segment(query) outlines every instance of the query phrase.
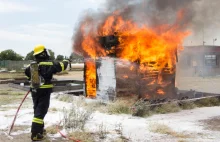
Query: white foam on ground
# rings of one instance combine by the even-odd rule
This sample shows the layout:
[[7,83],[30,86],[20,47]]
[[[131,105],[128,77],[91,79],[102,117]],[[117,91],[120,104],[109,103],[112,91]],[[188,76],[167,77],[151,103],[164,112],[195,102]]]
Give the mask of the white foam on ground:
[[[146,118],[133,117],[130,115],[111,115],[103,113],[98,112],[94,112],[91,118],[88,122],[85,127],[86,131],[95,132],[99,132],[99,127],[102,123],[109,132],[108,137],[106,141],[113,139],[117,136],[115,133],[116,125],[121,124],[123,129],[123,135],[131,139],[132,142],[136,142],[140,141],[142,142],[149,141],[160,142],[161,139],[166,142],[175,142],[179,139],[166,135],[158,134],[151,132],[149,127],[155,124],[164,124],[168,126],[173,130],[177,132],[183,132],[196,134],[197,133],[202,133],[206,137],[196,136],[188,140],[190,141],[211,142],[220,142],[220,132],[205,130],[203,126],[198,122],[201,120],[208,119],[213,117],[220,116],[220,107],[208,107],[206,108],[199,108],[191,110],[185,110],[177,113],[156,115]],[[31,126],[31,122],[33,117],[32,103],[30,99],[25,108],[22,108],[16,121],[15,125],[26,125]],[[2,129],[6,132],[11,124],[14,115],[17,110],[13,108],[6,111],[0,111],[0,129]],[[50,110],[45,118],[45,122],[46,126],[57,125],[62,120],[63,116],[62,111],[51,112]],[[59,110],[63,108],[69,109],[72,104],[63,102],[56,100],[53,95],[51,98],[51,108],[56,108]],[[30,128],[24,131],[13,132],[12,135],[18,135],[30,132]],[[50,137],[58,137],[61,135],[57,134]]]

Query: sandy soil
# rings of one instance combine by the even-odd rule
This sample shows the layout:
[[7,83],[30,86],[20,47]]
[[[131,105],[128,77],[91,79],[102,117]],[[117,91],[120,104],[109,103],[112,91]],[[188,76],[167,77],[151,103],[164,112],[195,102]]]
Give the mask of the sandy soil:
[[219,89],[220,83],[220,77],[208,77],[204,78],[200,77],[177,77],[177,87],[181,90],[190,90],[190,89],[203,92],[211,93],[215,93],[220,94],[220,87]]

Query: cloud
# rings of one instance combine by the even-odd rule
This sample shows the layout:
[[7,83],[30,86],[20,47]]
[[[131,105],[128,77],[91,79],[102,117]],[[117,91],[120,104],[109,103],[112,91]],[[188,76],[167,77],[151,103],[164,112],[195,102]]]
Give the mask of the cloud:
[[27,32],[32,34],[33,35],[45,36],[54,37],[54,36],[59,37],[65,37],[67,38],[69,34],[72,34],[72,30],[70,29],[73,27],[66,25],[62,24],[50,23],[46,23],[44,24],[39,24],[25,25],[21,25],[19,30],[23,32]]
[[14,2],[11,1],[11,2],[7,0],[0,0],[0,13],[4,13],[15,12],[27,12],[36,11],[37,9],[31,6],[20,3]]
[[[67,25],[52,23],[45,23],[41,24],[34,24],[22,25],[14,27],[10,27],[9,29],[0,29],[0,47],[5,47],[15,50],[18,53],[24,56],[29,52],[31,51],[33,47],[37,44],[44,44],[47,48],[51,49],[56,52],[54,53],[65,55],[69,55],[71,52],[71,47],[72,27]],[[0,49],[1,52],[1,48]]]
[[97,4],[103,3],[104,0],[88,0],[89,2]]

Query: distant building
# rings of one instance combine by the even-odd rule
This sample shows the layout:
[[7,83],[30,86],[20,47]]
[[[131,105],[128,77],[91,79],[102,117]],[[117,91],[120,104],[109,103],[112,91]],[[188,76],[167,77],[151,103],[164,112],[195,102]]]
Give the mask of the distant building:
[[181,53],[179,57],[179,61],[178,65],[179,71],[187,76],[213,76],[220,75],[220,46],[206,46],[200,45],[202,46],[185,46],[183,51],[181,51]]

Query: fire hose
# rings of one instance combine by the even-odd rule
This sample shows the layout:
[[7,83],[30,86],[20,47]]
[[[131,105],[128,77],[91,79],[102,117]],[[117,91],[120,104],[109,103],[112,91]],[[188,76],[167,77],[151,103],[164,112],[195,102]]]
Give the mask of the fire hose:
[[73,140],[75,142],[82,142],[79,140],[74,139],[76,138],[70,137],[69,137],[63,134],[59,129],[60,123],[61,123],[60,121],[59,125],[56,126],[56,129],[59,134],[64,138],[69,140]]
[[[10,128],[9,131],[8,135],[10,136],[11,133],[13,129],[15,122],[17,118],[17,116],[21,108],[21,107],[26,99],[28,95],[30,92],[30,90],[29,90],[24,97],[21,102],[17,110],[13,120]],[[57,131],[58,132],[59,132],[62,137],[67,139],[72,140],[76,142],[82,142],[79,140],[77,140],[72,137],[69,137],[63,134],[59,129],[59,125],[57,125],[56,127]],[[60,124],[62,122],[58,123]]]
[[8,134],[10,135],[13,128],[18,114],[23,103],[27,97],[30,92],[30,90],[29,90],[22,100],[22,101],[19,106],[13,120],[11,126],[9,130],[9,133]]

